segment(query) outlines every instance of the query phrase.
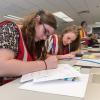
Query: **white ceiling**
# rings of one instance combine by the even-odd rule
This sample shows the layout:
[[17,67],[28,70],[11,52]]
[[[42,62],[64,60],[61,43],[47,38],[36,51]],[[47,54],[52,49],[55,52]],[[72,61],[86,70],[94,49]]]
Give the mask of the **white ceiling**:
[[[43,9],[53,12],[62,11],[75,20],[74,24],[75,23],[79,23],[84,20],[86,20],[89,24],[92,23],[97,22],[95,21],[100,21],[100,0],[0,0],[0,20],[2,20],[4,15],[8,15],[9,14],[17,16],[22,17],[30,13],[31,13],[32,10],[36,10]],[[89,10],[91,12],[87,14],[79,14],[77,13],[85,10]],[[63,23],[61,20],[59,21]]]

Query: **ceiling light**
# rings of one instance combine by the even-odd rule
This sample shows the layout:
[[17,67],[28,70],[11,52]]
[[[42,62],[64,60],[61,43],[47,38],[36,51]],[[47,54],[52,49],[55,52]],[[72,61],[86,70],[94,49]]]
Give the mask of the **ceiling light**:
[[68,16],[64,13],[60,11],[58,12],[56,12],[52,14],[59,18],[67,22],[70,22],[75,21],[73,19]]
[[7,15],[3,17],[5,18],[15,20],[22,20],[24,19],[16,16],[11,15]]

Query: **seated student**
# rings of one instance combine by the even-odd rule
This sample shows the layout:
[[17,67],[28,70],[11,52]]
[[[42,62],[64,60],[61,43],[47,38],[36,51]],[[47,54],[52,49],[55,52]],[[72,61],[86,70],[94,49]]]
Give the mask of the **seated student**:
[[89,34],[89,41],[88,39],[89,43],[88,41],[88,46],[92,47],[96,45],[94,44],[98,44],[98,41],[96,35],[92,33],[93,34]]
[[95,34],[95,38],[98,39],[100,38],[99,35],[100,34],[94,33]]
[[83,40],[87,38],[87,22],[86,21],[82,21],[81,24],[80,32],[80,36],[81,40]]
[[13,22],[11,21],[5,21],[0,23],[0,76],[17,76],[31,72],[48,69],[56,68],[57,66],[57,60],[56,56],[51,56],[48,58],[46,58],[45,40],[46,40],[49,35],[53,34],[55,29],[56,29],[56,20],[54,16],[50,13],[43,11],[39,11],[35,13],[33,13],[23,20],[22,26],[20,26],[20,27]]
[[78,51],[77,50],[79,49],[80,43],[80,39],[79,30],[78,26],[73,25],[73,26],[68,27],[64,29],[63,33],[61,35],[57,35],[55,34],[50,36],[48,40],[46,41],[46,45],[48,54],[52,54],[57,55],[57,58],[60,59],[69,58],[73,58]]
[[80,39],[84,46],[88,46],[88,39],[87,26],[88,26],[86,21],[82,21],[81,23],[80,32],[79,31],[80,35]]

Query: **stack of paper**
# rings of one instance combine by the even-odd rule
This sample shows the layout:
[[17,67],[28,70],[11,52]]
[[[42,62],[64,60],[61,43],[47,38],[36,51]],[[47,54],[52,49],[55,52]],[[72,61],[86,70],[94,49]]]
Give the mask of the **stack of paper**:
[[71,96],[83,98],[85,95],[87,85],[88,81],[88,79],[89,75],[87,74],[82,74],[80,77],[80,81],[71,81],[59,80],[53,81],[42,83],[33,83],[32,81],[25,83],[19,87],[21,89],[33,91],[36,91],[45,93],[56,94],[60,95]]
[[79,71],[75,70],[76,69],[71,66],[67,64],[59,64],[57,68],[58,69],[53,69],[40,71],[32,73],[27,74],[22,76],[21,81],[22,82],[26,82],[31,80],[32,81],[35,83],[36,82],[42,82],[54,80],[67,78],[78,77],[82,74],[79,73]]
[[[88,80],[88,76],[90,75],[86,74],[81,74],[74,68],[67,64],[59,64],[57,69],[45,70],[37,72],[27,74],[27,75],[22,76],[21,82],[26,82],[22,84],[19,88],[21,89],[35,91],[47,93],[62,95],[70,96],[81,97],[81,98],[84,97],[87,85]],[[73,77],[79,77],[79,80],[75,81],[67,81],[63,79],[65,78],[71,78]]]

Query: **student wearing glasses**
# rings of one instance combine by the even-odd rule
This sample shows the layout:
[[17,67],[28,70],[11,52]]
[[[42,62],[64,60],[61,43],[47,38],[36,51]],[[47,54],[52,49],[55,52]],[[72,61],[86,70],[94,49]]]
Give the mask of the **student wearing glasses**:
[[45,41],[49,36],[53,34],[56,28],[56,20],[54,16],[51,13],[47,12],[41,10],[28,16],[22,21],[22,25],[18,25],[11,21],[4,21],[0,23],[0,76],[17,76],[31,72],[33,72],[48,69],[56,68],[57,66],[57,60],[56,56],[51,56],[47,58],[46,53]]
[[59,35],[55,34],[51,35],[47,41],[46,40],[46,45],[48,54],[57,55],[57,58],[60,59],[72,58],[76,56],[75,55],[79,52],[78,50],[80,46],[80,38],[79,31],[79,27],[75,25],[67,27],[66,27],[62,33],[62,34]]

